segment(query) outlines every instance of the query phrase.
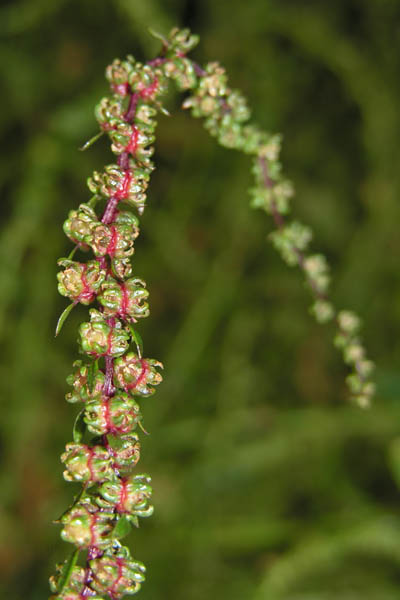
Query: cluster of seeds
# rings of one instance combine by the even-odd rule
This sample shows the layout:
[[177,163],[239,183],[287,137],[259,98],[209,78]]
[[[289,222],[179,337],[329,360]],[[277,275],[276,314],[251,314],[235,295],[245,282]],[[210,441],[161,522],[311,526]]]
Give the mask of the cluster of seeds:
[[211,62],[201,72],[198,83],[193,89],[193,94],[184,100],[183,107],[190,109],[193,116],[204,119],[204,126],[217,140],[220,145],[238,150],[251,156],[253,161],[252,170],[255,180],[255,186],[250,190],[252,207],[262,209],[273,218],[275,229],[268,237],[289,266],[298,266],[303,271],[306,282],[312,293],[313,301],[311,312],[320,323],[335,320],[337,331],[335,342],[337,346],[341,348],[344,360],[352,368],[347,380],[353,399],[359,406],[367,407],[374,392],[374,385],[370,379],[374,364],[365,358],[365,352],[359,337],[354,335],[354,327],[348,327],[348,321],[360,323],[358,319],[351,311],[337,311],[327,296],[330,280],[328,263],[323,255],[307,253],[312,237],[310,228],[297,221],[287,221],[287,216],[290,211],[289,202],[294,193],[292,184],[282,174],[282,168],[279,158],[282,138],[278,135],[266,133],[254,125],[248,123],[250,115],[246,100],[239,92],[230,88],[225,70],[216,62]]
[[[74,372],[67,379],[72,388],[65,398],[72,403],[84,403],[74,425],[73,442],[68,444],[61,458],[65,466],[64,476],[67,481],[82,483],[82,492],[61,518],[63,539],[78,548],[51,579],[52,600],[119,599],[138,590],[144,579],[144,566],[133,559],[120,541],[139,519],[152,514],[150,477],[132,472],[140,457],[139,438],[135,430],[142,422],[139,400],[151,395],[161,380],[159,361],[142,357],[140,337],[134,327],[137,320],[149,315],[148,294],[145,282],[133,274],[131,259],[139,229],[139,219],[130,209],[143,213],[149,179],[154,167],[152,160],[156,112],[164,110],[159,99],[166,90],[168,79],[172,79],[180,90],[192,90],[183,105],[196,117],[204,118],[206,128],[222,146],[236,149],[252,156],[255,185],[251,190],[252,206],[271,214],[276,229],[269,237],[287,264],[301,268],[314,297],[312,311],[319,322],[336,319],[338,331],[335,342],[342,350],[345,361],[352,369],[348,382],[354,397],[362,407],[367,405],[373,393],[373,384],[368,380],[374,364],[367,359],[358,334],[359,320],[349,311],[337,312],[327,297],[329,282],[328,265],[323,255],[306,253],[313,233],[301,223],[285,221],[293,191],[292,184],[282,176],[279,158],[281,140],[279,135],[271,135],[248,123],[250,113],[244,96],[229,87],[225,70],[214,61],[203,69],[185,56],[199,41],[188,31],[174,29],[163,43],[162,55],[146,64],[138,63],[129,55],[125,61],[115,60],[105,71],[113,94],[101,100],[94,111],[101,131],[109,136],[116,162],[93,174],[87,181],[92,199],[70,212],[63,229],[75,246],[70,258],[59,260],[58,290],[72,302],[59,320],[58,332],[72,307],[78,303],[88,305],[97,300],[99,306],[90,309],[90,321],[81,324],[79,331],[80,350],[87,359],[74,362]],[[85,262],[71,260],[76,250],[92,252],[92,258]],[[86,550],[85,566],[77,565],[78,553]]]
[[[94,172],[87,184],[94,197],[71,212],[64,224],[64,231],[75,247],[69,259],[59,259],[58,290],[72,302],[67,310],[77,304],[90,305],[97,300],[97,308],[90,308],[90,320],[79,326],[80,351],[87,358],[74,362],[74,372],[66,379],[73,389],[65,397],[70,403],[83,403],[73,430],[73,442],[67,444],[61,459],[65,467],[64,479],[82,484],[82,492],[60,519],[62,539],[77,546],[70,560],[58,566],[58,572],[50,581],[54,600],[67,600],[111,598],[115,600],[138,591],[144,579],[145,566],[132,558],[127,547],[122,546],[120,541],[139,520],[152,514],[150,476],[133,473],[140,456],[140,439],[135,431],[142,421],[139,400],[152,395],[161,380],[159,360],[143,358],[140,338],[135,328],[136,321],[149,315],[148,292],[145,282],[133,274],[131,259],[139,232],[139,221],[132,208],[140,215],[144,209],[149,178],[154,167],[151,160],[159,99],[166,88],[167,70],[176,81],[187,76],[188,60],[183,54],[196,42],[188,33],[175,30],[171,34],[162,64],[144,65],[129,57],[124,61],[115,60],[106,73],[113,94],[101,100],[95,111],[100,129],[109,136],[116,163],[106,166],[103,172]],[[71,260],[76,250],[91,251],[92,257],[86,262]],[[77,565],[77,554],[86,551],[85,565]]]

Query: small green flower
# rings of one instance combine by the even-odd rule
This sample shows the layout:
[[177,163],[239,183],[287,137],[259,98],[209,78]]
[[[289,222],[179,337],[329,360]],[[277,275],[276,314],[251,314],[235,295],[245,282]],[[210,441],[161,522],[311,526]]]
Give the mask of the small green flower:
[[92,176],[87,182],[90,191],[108,198],[114,197],[125,202],[134,207],[139,207],[144,206],[146,198],[146,191],[151,172],[155,168],[150,160],[147,158],[139,165],[131,165],[127,171],[114,164],[106,166],[103,173],[95,171]]
[[303,251],[306,248],[312,237],[312,233],[309,228],[297,222],[293,222],[283,228],[273,232],[269,236],[277,250],[280,252],[284,260],[291,266],[298,264],[300,257],[299,253]]
[[86,305],[91,303],[95,298],[98,291],[105,278],[106,272],[100,268],[99,262],[94,260],[83,263],[76,262],[71,260],[62,259],[58,261],[59,265],[65,267],[65,270],[58,273],[57,278],[59,282],[58,286],[58,290],[60,294],[69,298],[75,302],[79,302]]
[[323,323],[327,322],[333,318],[335,313],[333,305],[329,302],[325,300],[319,299],[314,302],[311,308],[311,312],[314,316],[318,322]]
[[201,96],[208,95],[212,97],[221,97],[226,95],[230,91],[227,85],[227,76],[225,70],[217,61],[207,63],[205,70],[207,74],[200,79],[197,93]]
[[340,328],[349,335],[353,335],[358,332],[361,324],[359,317],[351,311],[343,310],[338,313],[338,323]]
[[281,180],[273,185],[272,187],[266,187],[264,184],[250,189],[251,200],[250,204],[252,208],[257,208],[262,209],[269,214],[277,212],[283,215],[289,213],[289,200],[293,193],[293,189],[291,184],[289,181]]
[[130,154],[139,161],[145,160],[153,155],[154,149],[148,146],[154,142],[155,138],[153,134],[154,126],[142,124],[140,128],[135,124],[126,123],[124,120],[120,122],[115,122],[108,132],[112,142],[111,149],[114,153],[119,154],[125,152]]
[[[83,591],[85,588],[82,589],[82,592],[72,591],[69,586],[60,593],[56,595],[52,595],[49,600],[81,600],[86,596],[82,596]],[[94,593],[94,592],[90,594],[90,600],[104,600],[104,597]],[[87,590],[91,588],[86,587]]]
[[115,123],[123,122],[124,115],[128,107],[128,97],[122,98],[115,95],[113,98],[105,97],[99,102],[95,108],[95,116],[101,128],[106,131],[112,128]]
[[87,249],[91,242],[92,236],[92,226],[98,222],[96,214],[90,206],[86,204],[81,204],[78,210],[74,210],[70,211],[68,218],[64,223],[63,228],[65,233],[70,240],[76,244],[78,244]]
[[65,463],[66,469],[63,474],[66,481],[73,481],[84,482],[91,484],[112,478],[114,474],[112,467],[112,455],[102,446],[88,446],[84,444],[71,443],[66,445],[66,450],[61,456],[61,461]]
[[155,391],[152,386],[158,385],[162,381],[162,377],[156,368],[163,368],[162,363],[154,359],[141,359],[135,353],[131,352],[119,358],[114,363],[114,384],[119,387],[132,394],[145,397],[152,395]]
[[98,506],[92,503],[89,497],[82,499],[67,512],[61,519],[63,526],[61,533],[62,539],[75,545],[80,548],[95,547],[101,549],[111,545],[113,540],[109,535],[113,529],[114,514],[110,511],[100,510]]
[[150,485],[151,479],[149,476],[141,474],[139,475],[132,475],[126,478],[116,479],[113,481],[106,481],[99,487],[98,492],[99,496],[95,499],[101,508],[113,508],[119,513],[126,513],[131,516],[142,517],[152,516],[155,508],[149,503],[152,495],[152,489]]
[[86,402],[94,399],[102,393],[105,377],[103,372],[99,370],[93,371],[93,362],[89,365],[83,363],[79,360],[74,362],[73,365],[76,369],[73,374],[69,375],[67,378],[67,383],[73,387],[73,391],[66,395],[66,401],[73,403],[81,401]]
[[320,294],[326,293],[328,289],[330,281],[330,277],[328,271],[328,265],[324,256],[320,254],[307,256],[303,261],[303,268],[309,280],[310,284],[316,288]]
[[132,266],[131,261],[127,258],[122,259],[111,259],[111,270],[114,276],[119,279],[124,280],[128,278],[132,275]]
[[140,96],[144,100],[148,102],[155,101],[157,97],[165,93],[166,89],[166,86],[162,70],[158,68],[151,67],[147,65],[137,62],[134,69],[129,73],[129,84],[132,91]]
[[[74,591],[79,592],[82,588],[84,584],[85,578],[85,569],[79,566],[75,566],[72,570],[68,580],[68,587],[70,592]],[[58,592],[61,582],[63,571],[65,567],[66,563],[65,562],[61,564],[57,564],[56,569],[56,574],[51,577],[49,581],[50,585],[51,592]]]
[[172,56],[175,54],[184,54],[190,51],[198,44],[199,40],[199,36],[191,33],[191,31],[187,28],[181,29],[174,27],[170,32],[167,39],[167,56]]
[[128,435],[108,436],[108,440],[109,448],[113,458],[113,467],[123,474],[131,471],[140,459],[140,444],[138,434],[126,434]]
[[197,83],[197,76],[195,70],[191,61],[185,57],[181,56],[175,56],[163,65],[163,69],[166,76],[171,79],[174,80],[177,86],[181,90],[193,89]]
[[[113,89],[116,93],[120,93],[124,90],[124,86],[128,86],[129,77],[135,67],[135,61],[132,56],[128,56],[126,60],[122,61],[116,58],[106,69],[106,78],[110,83]],[[127,87],[125,87],[125,93],[127,93]]]
[[127,211],[123,211],[118,213],[111,225],[100,223],[92,228],[92,239],[91,246],[96,256],[103,256],[108,255],[113,258],[120,259],[125,259],[130,257],[134,252],[134,242],[139,234],[138,219],[131,213]]
[[145,579],[145,566],[140,562],[133,560],[129,552],[128,548],[122,546],[115,550],[107,550],[102,557],[91,560],[89,563],[90,568],[93,574],[93,579],[91,583],[91,588],[100,593],[110,595],[114,600],[118,600],[126,594],[132,595],[139,591],[141,584]]
[[97,357],[102,356],[108,356],[115,357],[123,355],[128,348],[129,340],[129,335],[122,327],[121,323],[118,320],[114,326],[108,324],[101,313],[94,309],[90,309],[91,322],[82,323],[79,328],[80,338],[80,342],[83,352]]
[[108,317],[116,317],[136,321],[136,319],[149,316],[149,306],[146,300],[149,294],[145,287],[146,283],[137,278],[129,279],[123,282],[119,282],[109,277],[103,285],[97,299],[104,308],[104,314]]
[[110,398],[104,396],[85,405],[84,421],[87,426],[89,431],[96,435],[112,434],[114,435],[131,433],[136,428],[137,424],[141,421],[141,417],[139,405],[126,393],[120,392]]

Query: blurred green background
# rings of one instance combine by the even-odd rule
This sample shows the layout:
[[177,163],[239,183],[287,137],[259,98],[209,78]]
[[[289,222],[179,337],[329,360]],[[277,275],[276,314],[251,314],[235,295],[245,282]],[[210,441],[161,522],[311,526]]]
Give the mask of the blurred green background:
[[141,600],[225,600],[396,600],[400,594],[400,481],[400,342],[399,130],[400,8],[399,0],[250,0],[246,2],[209,0],[7,0],[0,8],[0,50],[2,159],[0,165],[1,207],[0,316],[1,356],[0,597],[11,600],[47,598],[47,576],[71,548],[59,540],[59,528],[51,523],[65,509],[77,488],[63,481],[59,456],[69,438],[76,408],[64,402],[65,379],[77,354],[77,327],[87,313],[83,307],[75,309],[58,339],[54,339],[55,321],[67,302],[56,293],[56,259],[71,249],[61,227],[68,211],[90,197],[84,182],[92,171],[113,160],[106,139],[82,155],[77,148],[97,131],[92,107],[107,90],[103,69],[113,58],[131,53],[143,61],[158,54],[158,43],[147,32],[148,26],[165,33],[174,25],[190,26],[202,39],[193,56],[199,63],[217,59],[227,67],[232,86],[245,91],[256,119],[267,130],[284,132],[283,163],[297,190],[292,215],[314,227],[313,248],[329,256],[333,274],[332,296],[339,307],[357,310],[363,317],[365,343],[377,366],[378,395],[372,408],[364,413],[346,400],[345,370],[332,344],[333,330],[316,325],[308,313],[310,298],[299,273],[285,266],[265,239],[272,226],[266,215],[248,209],[249,159],[217,147],[200,125],[179,109],[180,99],[172,93],[167,103],[173,117],[160,116],[154,174],[135,256],[136,274],[149,282],[152,316],[138,327],[145,341],[145,354],[164,361],[165,381],[143,408],[146,429],[140,469],[153,475],[156,512],[128,539],[136,557],[148,566],[148,580],[140,593]]

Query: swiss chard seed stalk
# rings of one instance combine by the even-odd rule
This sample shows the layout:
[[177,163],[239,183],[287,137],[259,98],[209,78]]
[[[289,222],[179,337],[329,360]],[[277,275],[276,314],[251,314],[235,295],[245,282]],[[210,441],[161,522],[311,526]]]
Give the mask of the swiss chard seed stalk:
[[[115,60],[105,71],[113,93],[100,101],[95,111],[101,132],[109,136],[116,161],[88,178],[91,200],[71,211],[64,225],[64,232],[75,246],[70,256],[59,260],[58,290],[72,301],[61,316],[57,328],[58,334],[72,308],[78,303],[97,306],[89,309],[89,320],[79,326],[79,345],[84,358],[74,363],[73,372],[67,379],[72,389],[66,396],[68,402],[82,404],[73,429],[73,441],[67,444],[61,457],[65,480],[82,484],[81,492],[60,519],[62,539],[76,546],[73,553],[50,580],[53,600],[106,599],[116,600],[138,591],[144,579],[145,566],[130,555],[129,549],[121,544],[121,540],[141,518],[152,515],[150,476],[136,471],[140,455],[139,427],[143,429],[141,403],[161,381],[159,361],[143,357],[141,339],[136,329],[137,320],[149,316],[148,293],[145,282],[137,276],[131,262],[135,241],[139,234],[139,216],[143,213],[150,176],[154,168],[152,157],[157,112],[163,110],[161,99],[171,78],[180,90],[192,92],[182,104],[195,116],[203,118],[206,129],[224,146],[238,150],[252,157],[255,183],[251,191],[253,205],[271,215],[276,230],[269,237],[287,263],[302,270],[314,300],[312,312],[320,322],[335,319],[338,331],[336,341],[352,371],[347,379],[354,398],[362,406],[367,405],[374,389],[369,377],[372,366],[358,337],[359,319],[349,311],[336,311],[328,298],[329,275],[327,262],[322,254],[309,254],[307,249],[312,237],[310,229],[296,221],[288,221],[289,201],[293,194],[292,184],[283,177],[279,160],[280,136],[266,133],[248,122],[250,114],[246,101],[239,92],[230,88],[223,68],[216,61],[201,67],[185,56],[199,41],[188,31],[174,29],[163,43],[160,56],[146,64],[138,63],[129,55],[125,61]],[[73,260],[76,250],[90,252],[89,260],[82,262]]]

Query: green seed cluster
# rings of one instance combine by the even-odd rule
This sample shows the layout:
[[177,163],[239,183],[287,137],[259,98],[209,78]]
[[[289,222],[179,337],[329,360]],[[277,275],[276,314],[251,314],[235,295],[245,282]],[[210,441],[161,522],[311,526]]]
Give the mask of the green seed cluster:
[[[77,550],[59,569],[50,582],[54,600],[76,600],[89,597],[118,599],[137,592],[144,579],[145,567],[133,558],[120,541],[139,520],[152,514],[150,476],[133,472],[140,457],[140,444],[136,429],[143,422],[138,400],[152,395],[161,380],[159,360],[142,358],[140,338],[134,327],[137,320],[149,316],[148,292],[145,281],[133,275],[131,260],[139,230],[139,219],[130,209],[142,213],[145,205],[147,184],[154,166],[151,160],[159,98],[165,90],[168,74],[182,87],[193,68],[184,54],[193,44],[193,39],[186,33],[175,30],[170,37],[167,54],[160,65],[144,65],[129,57],[124,61],[115,60],[106,73],[113,94],[101,100],[94,111],[101,130],[109,136],[116,163],[106,166],[103,172],[94,172],[87,184],[94,197],[70,212],[63,230],[78,251],[91,251],[93,256],[86,262],[60,258],[59,264],[63,269],[58,275],[58,291],[71,300],[72,305],[98,303],[97,308],[90,308],[90,320],[79,326],[79,343],[81,352],[87,359],[74,362],[74,372],[66,379],[73,389],[66,397],[68,402],[84,404],[74,425],[73,442],[67,444],[61,459],[65,467],[64,479],[82,484],[82,491],[60,520],[62,539],[76,546]],[[85,566],[76,565],[79,551],[86,551]]]
[[374,392],[374,386],[370,379],[374,364],[365,358],[365,352],[359,337],[343,328],[343,315],[349,312],[337,312],[327,295],[330,282],[329,267],[324,255],[307,253],[312,237],[310,228],[296,221],[286,221],[290,209],[290,200],[294,193],[292,184],[283,175],[279,157],[281,146],[281,136],[274,134],[270,134],[249,123],[250,114],[246,100],[239,92],[230,88],[225,70],[216,61],[208,64],[201,74],[191,96],[185,99],[183,107],[189,109],[194,117],[204,119],[204,126],[217,140],[222,146],[235,149],[252,156],[252,172],[256,183],[250,190],[252,207],[262,209],[273,218],[275,229],[268,237],[288,265],[300,267],[304,274],[305,280],[313,295],[313,302],[310,311],[320,323],[335,320],[338,332],[335,343],[342,349],[345,362],[349,365],[352,371],[347,380],[353,399],[357,404],[363,407],[367,406]]
[[[51,579],[52,600],[118,599],[138,591],[144,579],[145,567],[133,558],[120,541],[141,518],[152,514],[150,477],[133,473],[140,456],[140,440],[135,430],[142,422],[140,399],[150,396],[161,381],[159,360],[142,358],[141,338],[134,327],[138,319],[149,316],[148,293],[145,282],[134,275],[131,260],[139,230],[139,221],[132,208],[141,215],[145,206],[148,183],[154,167],[152,160],[157,111],[166,112],[159,101],[171,78],[180,90],[192,91],[183,104],[194,116],[203,118],[205,127],[222,146],[239,150],[251,156],[255,183],[251,190],[251,205],[271,215],[276,227],[269,237],[287,264],[301,268],[314,297],[312,312],[321,323],[335,318],[338,328],[336,342],[352,371],[347,380],[354,397],[362,407],[367,405],[373,393],[373,384],[368,380],[374,364],[368,360],[358,335],[359,320],[348,311],[337,312],[327,297],[330,278],[327,262],[322,254],[307,254],[313,232],[298,221],[286,222],[293,185],[283,176],[279,158],[281,138],[263,131],[249,123],[250,113],[246,100],[238,91],[230,89],[225,71],[217,62],[208,63],[204,69],[185,56],[199,40],[187,30],[174,29],[163,43],[161,55],[145,65],[128,56],[124,61],[116,60],[105,70],[112,94],[102,99],[94,110],[101,132],[109,136],[116,161],[87,179],[92,198],[70,212],[63,229],[75,247],[70,257],[59,260],[58,290],[71,301],[56,327],[59,332],[71,308],[78,303],[88,305],[97,300],[97,308],[90,308],[90,320],[79,326],[79,347],[85,359],[74,362],[74,370],[67,380],[73,389],[66,396],[67,402],[84,404],[74,425],[73,442],[67,444],[62,457],[65,480],[82,484],[82,491],[60,519],[62,539],[75,545],[76,550]],[[89,261],[83,262],[71,260],[76,251],[93,253]],[[86,551],[85,565],[77,565],[79,551]]]

